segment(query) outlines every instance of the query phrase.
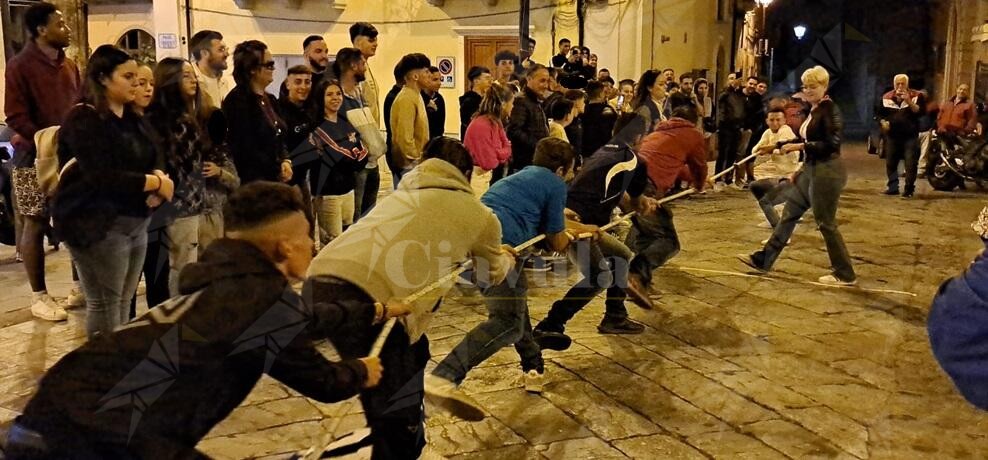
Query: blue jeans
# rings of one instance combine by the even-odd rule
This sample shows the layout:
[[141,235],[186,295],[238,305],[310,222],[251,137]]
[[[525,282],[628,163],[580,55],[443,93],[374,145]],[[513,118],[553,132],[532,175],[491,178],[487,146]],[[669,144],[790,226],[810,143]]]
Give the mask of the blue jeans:
[[675,227],[671,211],[666,206],[660,206],[653,215],[635,216],[632,220],[632,228],[627,239],[627,245],[634,251],[635,255],[630,264],[630,272],[639,275],[645,287],[651,284],[653,271],[663,265],[673,257],[679,253],[681,247]]
[[110,334],[117,326],[128,322],[130,301],[136,291],[146,254],[148,218],[117,217],[109,229],[106,238],[84,248],[69,247],[72,257],[76,264],[82,290],[86,298],[87,309],[86,328],[87,335],[91,340],[97,333]]
[[750,191],[754,196],[772,228],[776,227],[780,221],[780,217],[774,207],[785,202],[790,189],[794,187],[789,179],[790,178],[776,177],[757,180],[750,185]]
[[836,213],[840,195],[847,181],[847,174],[840,157],[826,162],[804,164],[802,172],[798,176],[793,188],[787,195],[787,199],[781,220],[775,228],[771,237],[762,250],[752,254],[752,261],[760,267],[767,270],[771,268],[786,245],[797,223],[806,211],[812,209],[815,220],[826,244],[834,276],[843,281],[852,281],[856,279],[851,260],[836,221]]
[[606,290],[604,321],[620,321],[626,319],[628,315],[624,302],[630,263],[634,254],[625,244],[609,234],[603,234],[598,241],[581,240],[570,245],[568,256],[579,268],[583,278],[565,294],[564,298],[555,302],[546,317],[536,328],[553,332],[564,332],[566,323],[601,292]]
[[432,373],[458,384],[465,378],[470,369],[478,365],[504,347],[513,344],[521,359],[523,371],[536,370],[541,372],[545,369],[540,347],[533,339],[527,300],[527,282],[523,269],[523,260],[519,260],[503,282],[484,290],[489,318],[472,329],[463,339],[439,364]]

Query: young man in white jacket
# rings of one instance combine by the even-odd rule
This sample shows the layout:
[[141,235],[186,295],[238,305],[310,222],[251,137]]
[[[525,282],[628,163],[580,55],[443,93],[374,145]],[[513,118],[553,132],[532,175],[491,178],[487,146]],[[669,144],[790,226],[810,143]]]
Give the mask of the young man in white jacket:
[[[460,142],[449,138],[435,138],[427,144],[420,163],[404,177],[396,190],[353,226],[322,249],[310,266],[305,295],[315,303],[325,298],[345,303],[385,303],[392,299],[403,299],[448,275],[473,256],[478,278],[489,283],[500,284],[514,264],[513,256],[502,248],[501,226],[495,215],[474,196],[469,180],[473,165],[470,155]],[[424,369],[430,357],[426,328],[441,299],[452,285],[452,281],[411,303],[412,313],[395,325],[380,355],[382,366],[388,368],[378,387],[363,391],[360,396],[371,431],[370,441],[373,446],[372,459],[416,459],[424,446],[423,383]],[[381,329],[379,325],[365,330],[354,330],[329,338],[342,357],[366,357]]]
[[785,202],[788,189],[792,187],[794,180],[793,176],[801,164],[798,152],[783,153],[780,146],[797,138],[790,127],[785,123],[785,113],[783,107],[772,107],[767,114],[767,123],[768,127],[752,151],[760,156],[755,160],[755,169],[756,177],[763,177],[751,184],[750,190],[757,200],[769,224],[773,228],[780,222],[780,216],[774,207]]

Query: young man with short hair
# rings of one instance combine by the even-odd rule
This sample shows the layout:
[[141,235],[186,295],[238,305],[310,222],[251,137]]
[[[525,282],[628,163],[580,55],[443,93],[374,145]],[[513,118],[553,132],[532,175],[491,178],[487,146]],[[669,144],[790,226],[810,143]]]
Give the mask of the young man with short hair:
[[566,63],[568,59],[569,52],[571,48],[571,41],[566,38],[561,38],[558,43],[558,54],[554,55],[551,62],[552,67],[561,69]]
[[[468,178],[474,166],[470,155],[458,140],[441,137],[430,141],[421,157],[423,161],[403,178],[395,192],[380,203],[352,227],[324,248],[312,262],[306,287],[317,303],[326,299],[352,306],[365,306],[394,299],[403,299],[440,280],[472,257],[480,279],[491,284],[500,284],[513,266],[513,257],[501,247],[501,226],[495,215],[475,198]],[[379,354],[386,370],[378,387],[360,393],[371,434],[368,440],[373,446],[372,459],[416,459],[424,446],[423,381],[425,367],[430,358],[429,343],[426,332],[433,313],[440,305],[440,300],[452,285],[452,281],[428,292],[411,306],[413,313],[395,325]],[[331,336],[330,340],[344,359],[366,356],[382,327],[376,326]]]
[[[763,97],[758,91],[758,86],[762,81],[760,77],[749,76],[741,93],[744,98],[744,119],[742,127],[737,160],[749,156],[754,138],[761,135],[765,116],[765,110]],[[735,168],[735,187],[747,189],[755,179],[754,163],[750,161]]]
[[[382,123],[381,112],[382,106],[380,98],[381,87],[373,73],[369,63],[370,59],[376,55],[379,44],[378,39],[379,32],[374,25],[366,22],[358,22],[350,26],[349,33],[353,47],[361,51],[366,62],[365,66],[364,79],[360,84],[361,95],[365,104],[370,110],[379,127]],[[391,193],[393,187],[392,172],[389,162],[389,155],[385,151],[383,158],[379,158],[375,161],[368,161],[365,170],[358,172],[355,184],[355,215],[355,220],[368,211],[375,205],[378,199]],[[385,124],[391,123],[386,113],[383,119]]]
[[[629,277],[629,269],[634,253],[619,239],[607,233],[601,233],[595,241],[578,241],[569,247],[570,258],[576,261],[583,278],[567,292],[563,298],[555,302],[546,316],[534,329],[533,336],[543,349],[566,350],[572,341],[565,333],[565,324],[601,292],[606,290],[604,316],[597,330],[603,334],[638,334],[644,331],[644,326],[629,319],[624,300],[629,295],[636,304],[645,309],[654,308],[642,283]],[[615,209],[620,206],[627,211],[647,212],[651,202],[643,196],[647,182],[645,167],[634,152],[646,130],[644,119],[633,114],[623,114],[616,124],[614,138],[585,161],[583,167],[570,184],[567,197],[567,208],[581,223],[599,226],[608,224]]]
[[494,80],[505,86],[511,81],[515,68],[518,63],[518,55],[511,51],[507,50],[501,50],[495,54],[494,61],[495,68],[494,71]]
[[390,128],[392,143],[391,158],[396,169],[392,171],[396,187],[403,175],[411,169],[422,154],[422,150],[429,139],[429,125],[426,108],[422,97],[421,91],[430,75],[428,68],[432,65],[428,58],[419,52],[404,56],[395,66],[395,77],[404,84],[397,94],[390,109]]
[[203,30],[196,33],[190,40],[189,46],[191,58],[200,88],[209,98],[205,103],[216,108],[220,108],[223,100],[233,87],[229,75],[224,76],[224,71],[228,69],[228,60],[230,53],[223,40],[223,35],[217,31],[209,30]]
[[[15,133],[10,141],[14,149],[12,174],[13,196],[18,214],[24,219],[18,243],[27,277],[32,293],[30,309],[33,316],[48,321],[64,321],[68,313],[48,294],[45,276],[44,236],[49,222],[48,197],[40,190],[35,163],[37,154],[34,139],[36,132],[45,128],[59,125],[79,98],[82,84],[76,64],[66,57],[64,50],[70,43],[70,31],[61,12],[51,3],[43,2],[30,6],[25,15],[25,25],[30,39],[21,51],[9,61],[6,72],[5,107],[6,123]],[[72,296],[76,301],[73,306],[82,306],[77,286]]]
[[[707,175],[706,144],[702,134],[696,127],[699,116],[696,106],[690,98],[682,94],[670,95],[672,115],[669,120],[661,122],[654,131],[643,139],[639,154],[645,165],[652,188],[649,193],[657,198],[662,198],[672,189],[685,167],[688,171],[691,185],[699,192],[704,189]],[[680,244],[673,220],[673,215],[666,205],[655,207],[654,212],[640,213],[632,219],[633,227],[627,241],[636,254],[631,263],[632,278],[638,278],[647,291],[651,284],[653,272],[679,252]]]
[[337,77],[333,73],[330,60],[328,47],[323,37],[319,35],[310,35],[303,40],[303,51],[305,60],[312,72],[312,87],[317,87],[322,80],[326,79],[332,79]]
[[303,278],[312,258],[312,243],[299,191],[283,183],[253,182],[232,193],[223,211],[227,235],[209,246],[200,260],[182,269],[179,295],[108,335],[100,335],[59,360],[40,381],[39,388],[9,432],[6,453],[11,458],[203,458],[195,448],[198,442],[245,400],[264,373],[305,396],[326,403],[345,400],[380,381],[382,369],[379,358],[352,357],[340,362],[330,362],[314,347],[316,341],[349,335],[351,330],[366,330],[392,317],[410,313],[407,304],[353,303],[331,295],[313,300],[309,292],[299,297],[290,284]]
[[778,225],[780,218],[774,207],[786,201],[786,191],[793,186],[791,175],[800,168],[799,152],[792,152],[786,153],[781,150],[783,144],[796,139],[796,135],[785,122],[785,111],[783,107],[777,106],[770,109],[765,117],[768,128],[751,151],[759,156],[755,161],[755,171],[762,179],[757,180],[750,185],[750,191],[755,197],[769,224],[773,229]]
[[589,101],[586,106],[583,116],[583,147],[580,153],[584,158],[589,157],[600,148],[607,144],[613,134],[613,128],[618,116],[617,111],[606,102],[606,88],[600,81],[593,81],[588,83],[586,90]]
[[630,79],[624,79],[619,82],[618,93],[613,99],[609,100],[609,104],[620,113],[629,113],[634,111],[631,105],[634,98],[634,90],[636,82]]
[[429,127],[429,139],[433,138],[443,136],[445,132],[445,128],[446,108],[444,99],[439,90],[441,86],[441,73],[437,67],[431,66],[428,70],[429,72],[423,83],[422,92],[423,100],[426,106],[427,116]]
[[[468,418],[483,418],[483,413],[476,410],[477,403],[456,388],[465,378],[469,371],[506,346],[513,345],[520,356],[526,391],[541,393],[543,389],[544,364],[539,346],[533,339],[527,300],[527,281],[523,269],[524,265],[522,256],[517,259],[514,268],[502,283],[485,287],[484,291],[488,312],[488,319],[473,328],[425,379],[427,393],[441,397],[440,401]],[[497,182],[481,199],[482,203],[491,209],[502,224],[502,244],[508,247],[515,247],[543,233],[551,250],[558,252],[563,251],[569,246],[571,238],[582,233],[596,233],[599,227],[566,220],[564,213],[566,202],[566,180],[572,177],[576,153],[570,145],[558,139],[546,138],[538,143],[532,165]]]

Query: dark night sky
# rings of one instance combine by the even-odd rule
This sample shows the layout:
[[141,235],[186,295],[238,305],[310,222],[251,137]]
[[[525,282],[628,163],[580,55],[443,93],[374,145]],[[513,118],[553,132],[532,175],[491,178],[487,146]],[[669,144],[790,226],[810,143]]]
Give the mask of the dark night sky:
[[[818,64],[828,68],[832,75],[831,95],[843,107],[850,129],[857,130],[856,123],[866,124],[872,115],[868,106],[891,82],[893,75],[900,73],[910,74],[914,88],[922,89],[932,75],[935,57],[930,41],[930,8],[928,0],[775,0],[768,10],[766,26],[771,46],[775,47],[775,68],[773,80],[783,84],[798,85],[798,75],[807,67]],[[809,28],[803,40],[797,42],[792,28],[799,23]]]

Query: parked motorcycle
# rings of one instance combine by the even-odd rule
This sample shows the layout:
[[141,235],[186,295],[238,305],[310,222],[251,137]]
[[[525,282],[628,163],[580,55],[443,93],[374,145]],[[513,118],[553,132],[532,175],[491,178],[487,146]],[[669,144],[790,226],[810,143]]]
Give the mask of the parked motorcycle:
[[942,191],[951,191],[958,187],[962,187],[966,181],[974,181],[982,188],[988,180],[988,143],[980,137],[965,137],[947,134],[934,134],[931,140],[926,173],[929,183],[934,189]]

